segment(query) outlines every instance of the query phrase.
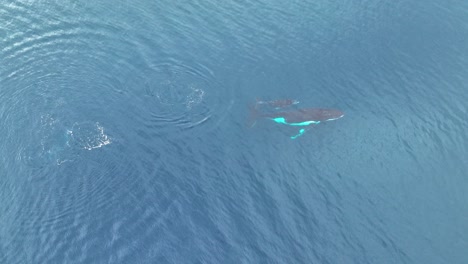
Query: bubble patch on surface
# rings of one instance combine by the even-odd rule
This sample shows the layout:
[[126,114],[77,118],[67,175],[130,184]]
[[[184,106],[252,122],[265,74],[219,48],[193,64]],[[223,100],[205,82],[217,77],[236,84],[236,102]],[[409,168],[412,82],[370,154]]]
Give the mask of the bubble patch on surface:
[[112,140],[105,132],[104,127],[97,122],[87,122],[75,123],[70,127],[63,125],[62,122],[51,115],[43,115],[40,122],[41,126],[36,132],[38,139],[31,140],[38,143],[31,143],[24,151],[21,158],[26,161],[30,166],[38,168],[49,165],[60,165],[64,163],[76,160],[80,155],[82,150],[94,150],[105,146],[111,144]]

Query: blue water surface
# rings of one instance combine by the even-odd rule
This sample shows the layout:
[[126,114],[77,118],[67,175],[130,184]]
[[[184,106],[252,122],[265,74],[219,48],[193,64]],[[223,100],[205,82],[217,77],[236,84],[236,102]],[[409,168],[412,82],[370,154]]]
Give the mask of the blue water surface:
[[[255,1],[129,1],[9,0],[0,2],[0,263],[468,263],[468,1],[410,1],[329,0]],[[300,129],[258,118],[247,106],[257,100],[294,99],[301,102],[294,108],[334,108],[346,113],[342,119],[308,126],[303,135],[291,141]]]

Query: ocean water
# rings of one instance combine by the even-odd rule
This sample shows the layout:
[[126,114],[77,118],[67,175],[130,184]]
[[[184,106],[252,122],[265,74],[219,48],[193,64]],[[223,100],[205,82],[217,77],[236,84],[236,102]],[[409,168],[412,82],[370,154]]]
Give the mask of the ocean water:
[[[351,1],[264,1],[130,1],[8,0],[0,2],[0,263],[468,263],[468,2],[460,0],[438,1]],[[299,108],[334,108],[346,113],[341,119],[307,127],[305,134],[291,141],[299,129],[261,119],[249,127],[249,105],[257,100],[297,99]]]

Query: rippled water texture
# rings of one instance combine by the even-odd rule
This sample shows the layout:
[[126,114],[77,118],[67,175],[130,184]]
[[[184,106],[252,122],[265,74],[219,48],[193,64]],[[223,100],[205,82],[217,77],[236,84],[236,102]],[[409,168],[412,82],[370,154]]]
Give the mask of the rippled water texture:
[[[468,164],[468,107],[468,1],[199,1],[40,1],[2,1],[0,10],[0,263],[465,263],[468,258]],[[306,133],[295,140],[289,140],[299,130],[259,119],[250,129],[248,105],[256,100],[294,99],[301,102],[290,108],[315,107],[338,109],[346,114],[338,120],[308,127]]]

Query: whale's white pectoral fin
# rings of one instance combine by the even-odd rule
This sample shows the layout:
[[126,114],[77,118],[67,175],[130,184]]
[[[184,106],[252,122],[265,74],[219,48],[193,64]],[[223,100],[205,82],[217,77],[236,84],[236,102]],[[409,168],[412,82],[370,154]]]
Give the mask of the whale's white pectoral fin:
[[292,139],[295,139],[300,136],[304,134],[306,130],[304,129],[300,129],[298,134],[294,136],[289,137]]

